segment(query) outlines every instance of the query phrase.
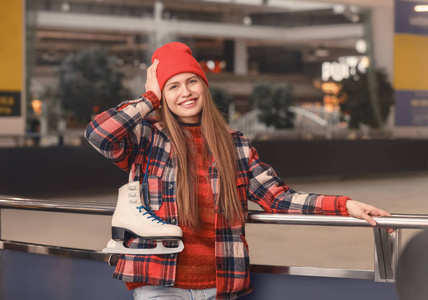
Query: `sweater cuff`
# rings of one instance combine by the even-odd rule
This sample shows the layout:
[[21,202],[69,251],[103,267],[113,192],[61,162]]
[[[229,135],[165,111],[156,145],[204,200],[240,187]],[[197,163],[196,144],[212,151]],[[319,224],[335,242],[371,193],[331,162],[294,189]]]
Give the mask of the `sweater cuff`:
[[142,95],[142,97],[150,101],[153,107],[153,111],[157,110],[158,109],[160,105],[160,101],[156,95],[151,91],[148,91]]
[[325,196],[322,203],[322,208],[323,214],[328,215],[334,215],[349,216],[348,209],[347,211],[346,204],[347,200],[350,200],[350,198],[345,196]]
[[131,290],[144,286],[148,285],[140,282],[125,282],[125,284],[128,290]]

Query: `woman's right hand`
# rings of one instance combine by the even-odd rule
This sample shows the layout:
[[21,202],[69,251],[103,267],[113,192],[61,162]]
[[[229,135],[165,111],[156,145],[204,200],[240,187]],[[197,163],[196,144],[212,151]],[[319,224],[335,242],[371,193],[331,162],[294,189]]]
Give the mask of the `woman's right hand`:
[[160,101],[162,93],[161,92],[159,84],[157,78],[156,74],[158,63],[159,65],[159,60],[155,59],[155,60],[151,66],[147,69],[147,77],[145,85],[146,92],[151,91],[157,96]]

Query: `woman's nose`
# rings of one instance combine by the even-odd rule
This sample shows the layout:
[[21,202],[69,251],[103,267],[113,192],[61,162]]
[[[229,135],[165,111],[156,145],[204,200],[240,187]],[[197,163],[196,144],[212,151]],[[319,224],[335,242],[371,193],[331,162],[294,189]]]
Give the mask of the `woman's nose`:
[[191,91],[185,84],[182,91],[182,96],[185,97],[189,96],[191,93]]

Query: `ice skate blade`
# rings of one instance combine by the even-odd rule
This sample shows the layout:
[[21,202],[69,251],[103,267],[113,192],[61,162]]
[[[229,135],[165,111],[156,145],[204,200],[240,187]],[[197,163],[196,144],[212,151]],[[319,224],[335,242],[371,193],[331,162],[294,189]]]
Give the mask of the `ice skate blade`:
[[184,248],[184,243],[180,240],[178,241],[179,243],[178,247],[170,248],[164,246],[161,241],[158,242],[156,248],[139,249],[131,248],[127,248],[123,245],[123,241],[110,240],[106,248],[102,250],[103,253],[114,254],[122,254],[145,255],[153,255],[172,254],[181,252]]

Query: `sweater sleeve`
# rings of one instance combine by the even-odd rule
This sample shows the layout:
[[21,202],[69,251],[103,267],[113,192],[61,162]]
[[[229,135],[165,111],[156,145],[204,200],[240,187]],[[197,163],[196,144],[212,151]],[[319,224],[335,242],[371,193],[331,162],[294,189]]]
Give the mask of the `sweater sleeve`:
[[272,167],[260,161],[256,149],[250,146],[249,165],[250,172],[249,187],[249,199],[260,205],[265,211],[270,213],[309,214],[340,215],[346,216],[349,215],[346,206],[346,201],[351,198],[343,196],[326,195],[298,192],[295,191],[286,185],[276,174]]
[[144,94],[140,99],[123,102],[116,107],[108,110],[97,115],[91,123],[87,127],[85,131],[85,137],[94,148],[111,161],[125,171],[129,172],[131,166],[138,152],[140,147],[146,148],[149,145],[152,127],[144,118],[159,107],[160,101],[153,92],[149,91]]

